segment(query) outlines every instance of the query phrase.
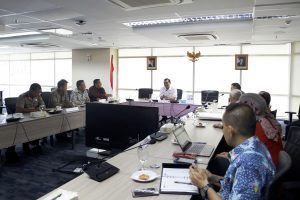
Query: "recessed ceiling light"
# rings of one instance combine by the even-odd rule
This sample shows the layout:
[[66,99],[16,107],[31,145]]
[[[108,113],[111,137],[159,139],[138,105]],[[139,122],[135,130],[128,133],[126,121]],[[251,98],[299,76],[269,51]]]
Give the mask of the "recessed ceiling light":
[[22,36],[34,35],[38,35],[42,33],[39,32],[32,31],[28,32],[24,32],[14,33],[2,34],[1,33],[0,38],[8,38]]
[[248,21],[253,19],[253,14],[251,13],[241,13],[243,14],[238,14],[220,15],[208,16],[188,17],[177,18],[165,19],[152,20],[144,21],[129,22],[123,23],[123,24],[129,27],[136,28],[144,27],[157,26],[166,25],[187,24],[193,23],[210,22],[214,22],[235,21]]
[[43,29],[39,31],[50,33],[61,35],[68,36],[73,34],[73,32],[69,30],[61,28],[53,28],[49,29]]

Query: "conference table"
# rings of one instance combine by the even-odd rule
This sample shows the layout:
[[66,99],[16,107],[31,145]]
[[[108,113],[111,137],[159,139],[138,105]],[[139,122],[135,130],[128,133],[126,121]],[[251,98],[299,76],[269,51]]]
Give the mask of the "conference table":
[[162,102],[142,101],[131,101],[127,102],[124,102],[120,104],[126,105],[139,106],[154,107],[158,107],[159,109],[159,115],[161,116],[180,117],[185,115],[191,112],[193,112],[201,105],[189,104],[176,103]]
[[0,115],[0,149],[9,147],[15,145],[20,144],[38,139],[49,136],[59,133],[68,131],[83,127],[85,127],[85,108],[80,107],[77,109],[72,109],[71,108],[69,112],[68,109],[64,109],[61,113],[56,114],[52,114],[45,117],[37,118],[30,117],[30,113],[23,114],[24,118],[16,122],[7,123],[6,118],[11,116]]
[[[120,170],[117,174],[101,182],[98,182],[91,179],[85,173],[58,188],[51,192],[56,192],[57,189],[61,189],[78,193],[78,199],[83,200],[97,200],[101,199],[106,200],[114,200],[123,199],[121,200],[133,199],[132,194],[132,190],[139,188],[148,188],[153,187],[159,189],[160,182],[160,178],[158,178],[152,182],[146,183],[142,183],[131,180],[130,176],[141,167],[138,158],[136,149],[132,149],[132,150],[121,153],[107,160],[107,162],[119,168]],[[174,138],[171,133],[168,138],[162,141],[148,146],[150,154],[147,162],[146,167],[160,175],[162,163],[173,163],[172,152],[182,152],[179,146],[172,143]],[[205,121],[206,125],[203,129],[194,125],[198,120],[191,117],[186,120],[185,128],[193,142],[205,142],[216,147],[217,147],[223,135],[222,130],[213,128],[214,121]],[[183,195],[161,194],[159,196],[147,197],[141,197],[141,199],[163,199],[186,200],[190,199],[190,195]],[[199,166],[203,168],[207,168],[207,163],[210,158],[205,158],[208,160]],[[53,193],[49,193],[39,199],[41,200],[49,198]],[[150,166],[156,163],[161,168],[150,168]]]
[[[78,109],[63,109],[62,113],[48,115],[47,117],[36,118],[30,117],[30,114],[28,113],[23,114],[24,118],[16,122],[7,123],[6,118],[11,116],[4,115],[0,115],[0,149],[6,148],[15,145],[20,144],[38,139],[60,133],[72,130],[79,128],[85,127],[85,111],[86,111],[84,107],[78,107]],[[193,112],[198,106],[196,105],[183,104],[165,103],[143,102],[136,101],[132,102],[128,102],[120,103],[126,105],[145,106],[152,107],[154,106],[159,107],[159,111],[160,115],[171,116],[175,116],[179,117],[189,112]],[[189,105],[189,109],[185,109],[188,105]],[[181,113],[179,112],[184,111]]]

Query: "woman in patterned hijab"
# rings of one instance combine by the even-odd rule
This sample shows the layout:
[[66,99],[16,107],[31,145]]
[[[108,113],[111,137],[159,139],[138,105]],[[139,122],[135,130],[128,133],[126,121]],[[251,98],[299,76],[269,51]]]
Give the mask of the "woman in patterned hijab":
[[243,94],[240,98],[240,102],[248,104],[253,110],[255,112],[257,120],[256,129],[256,136],[265,144],[269,151],[272,157],[272,159],[275,165],[278,163],[278,159],[279,153],[283,148],[281,138],[281,132],[282,132],[280,124],[278,123],[274,117],[270,112],[266,104],[266,102],[260,95],[253,93],[245,93],[247,94]]

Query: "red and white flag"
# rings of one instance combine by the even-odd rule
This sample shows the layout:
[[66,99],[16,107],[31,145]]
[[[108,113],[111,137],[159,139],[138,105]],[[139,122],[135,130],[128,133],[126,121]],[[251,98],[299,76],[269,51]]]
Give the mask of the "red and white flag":
[[111,55],[110,71],[110,84],[112,91],[113,89],[113,73],[114,69],[113,60],[113,55]]

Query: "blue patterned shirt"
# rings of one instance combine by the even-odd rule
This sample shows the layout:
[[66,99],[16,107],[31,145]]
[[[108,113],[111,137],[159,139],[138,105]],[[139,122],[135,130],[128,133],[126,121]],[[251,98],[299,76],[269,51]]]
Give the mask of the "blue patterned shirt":
[[264,190],[267,185],[273,178],[275,174],[275,168],[270,155],[267,149],[260,141],[257,137],[253,136],[245,141],[241,144],[234,148],[230,153],[230,165],[224,177],[224,179],[221,183],[221,189],[220,193],[223,200],[255,200],[264,199]]

